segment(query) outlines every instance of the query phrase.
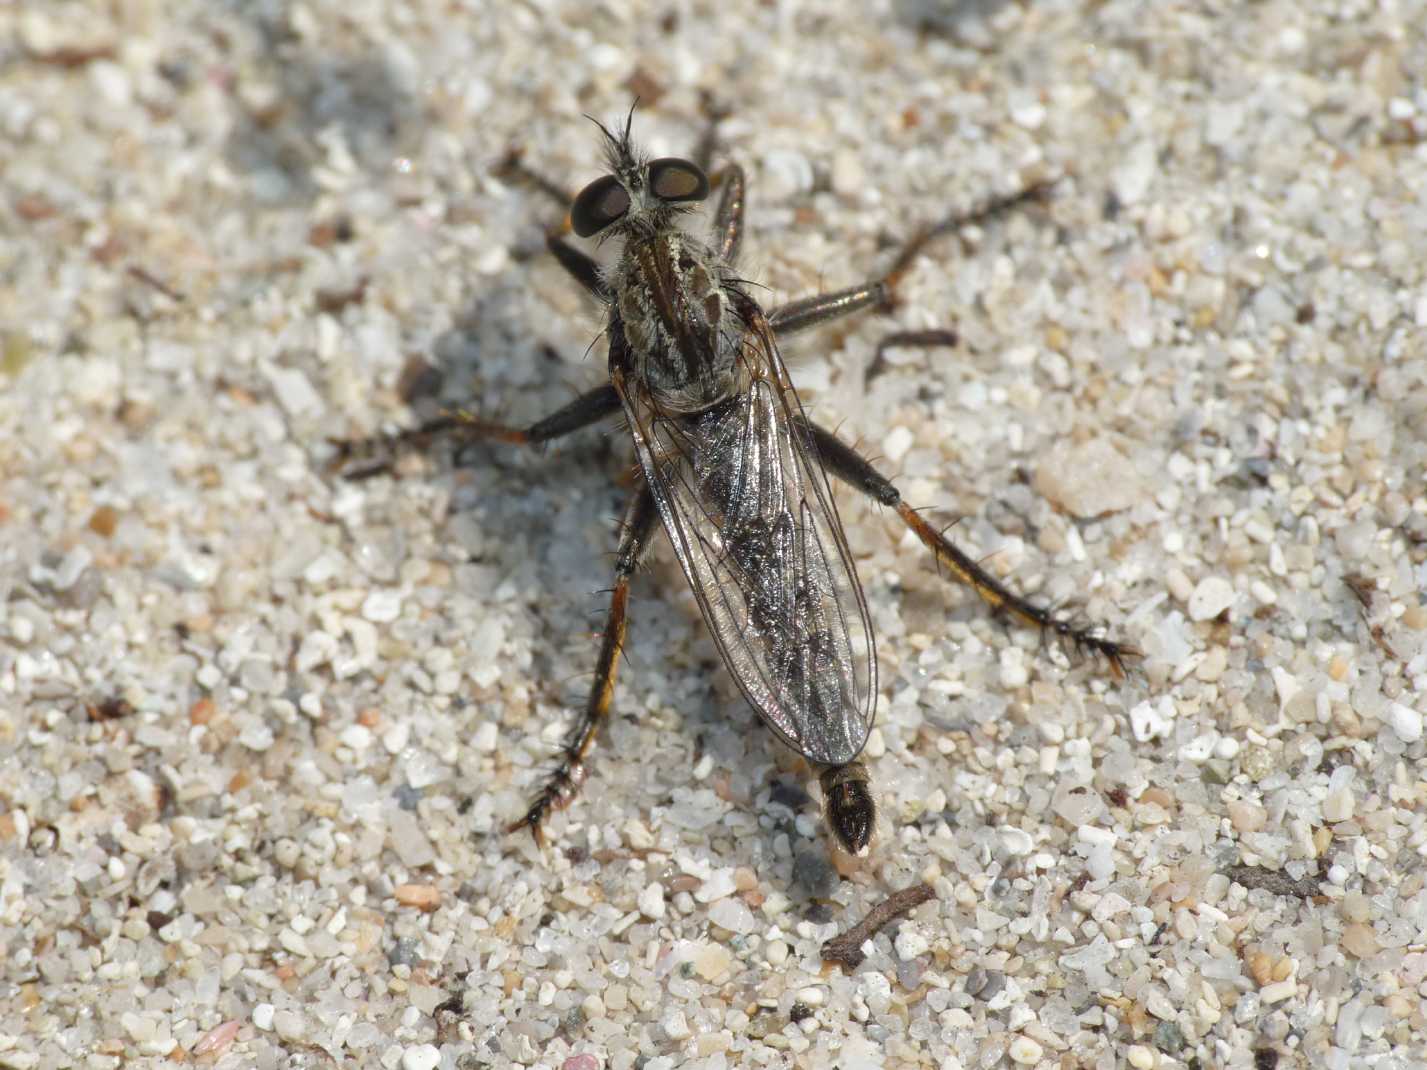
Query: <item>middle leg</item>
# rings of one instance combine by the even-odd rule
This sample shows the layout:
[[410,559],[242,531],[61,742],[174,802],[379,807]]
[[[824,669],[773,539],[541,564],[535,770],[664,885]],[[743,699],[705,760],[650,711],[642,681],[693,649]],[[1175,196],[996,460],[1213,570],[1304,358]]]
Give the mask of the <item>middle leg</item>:
[[[1037,183],[1012,195],[996,198],[969,214],[952,218],[923,229],[900,249],[889,271],[880,278],[841,290],[792,301],[773,310],[768,317],[770,325],[780,337],[798,332],[868,308],[888,309],[896,302],[896,288],[929,243],[970,224],[983,222],[1002,215],[1028,201],[1043,198],[1048,188],[1048,183]],[[911,344],[920,332],[909,332],[900,338],[892,336],[903,344]]]
[[336,442],[337,451],[328,465],[328,470],[338,472],[351,481],[364,480],[388,471],[401,451],[426,449],[435,439],[449,435],[472,440],[487,440],[516,445],[540,446],[611,416],[620,409],[621,403],[613,385],[605,384],[581,395],[549,416],[523,429],[489,422],[465,412],[448,412],[414,428],[368,439]]
[[872,499],[895,510],[900,518],[954,578],[972,588],[983,601],[995,611],[1004,611],[1045,634],[1049,634],[1078,651],[1086,651],[1104,659],[1115,678],[1124,678],[1126,660],[1141,656],[1135,647],[1097,635],[1091,628],[1077,625],[1011,591],[930,524],[904,501],[898,489],[855,450],[824,428],[808,422],[808,428],[823,463],[833,474]]

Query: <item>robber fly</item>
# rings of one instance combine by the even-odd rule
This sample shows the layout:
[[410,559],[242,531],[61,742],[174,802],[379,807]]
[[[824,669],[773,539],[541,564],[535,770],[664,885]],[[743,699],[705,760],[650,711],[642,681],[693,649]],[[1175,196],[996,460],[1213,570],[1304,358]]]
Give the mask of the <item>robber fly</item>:
[[[571,802],[584,778],[587,755],[609,713],[625,631],[629,583],[660,524],[670,541],[723,661],[745,698],[774,733],[819,771],[826,821],[839,846],[855,855],[866,853],[875,827],[875,806],[867,769],[858,759],[875,719],[877,668],[872,622],[829,484],[829,473],[895,511],[952,576],[970,585],[987,603],[1106,661],[1117,676],[1134,650],[1077,627],[1009,591],[903,502],[898,490],[851,447],[807,417],[779,350],[779,338],[860,310],[889,306],[895,286],[928,240],[953,228],[953,222],[926,230],[903,249],[888,274],[868,283],[764,311],[734,270],[743,229],[745,175],[731,163],[711,180],[697,163],[681,158],[646,159],[630,142],[632,113],[619,134],[601,125],[609,171],[575,196],[566,224],[578,237],[620,242],[619,258],[608,271],[555,232],[547,243],[562,265],[608,309],[609,381],[525,429],[491,424],[470,416],[443,418],[403,437],[417,440],[445,430],[518,444],[543,444],[622,412],[639,462],[638,484],[622,520],[613,591],[592,688],[554,773],[512,830],[528,829],[540,843],[547,816]],[[678,224],[716,188],[720,189],[710,238],[700,241]],[[987,216],[1011,203],[1009,198],[980,213]]]

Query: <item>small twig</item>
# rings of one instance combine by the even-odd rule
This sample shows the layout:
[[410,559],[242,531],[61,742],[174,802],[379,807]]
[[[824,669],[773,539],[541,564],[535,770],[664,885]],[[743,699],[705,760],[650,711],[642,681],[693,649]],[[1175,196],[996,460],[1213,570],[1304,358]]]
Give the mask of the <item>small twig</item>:
[[163,282],[142,266],[134,264],[126,266],[126,273],[156,290],[173,301],[181,303],[185,300],[183,295]]
[[351,286],[345,289],[318,289],[315,294],[315,303],[320,311],[335,315],[348,305],[362,302],[367,290],[369,281],[364,275]]
[[1224,875],[1248,889],[1264,889],[1273,894],[1307,898],[1315,897],[1319,891],[1319,880],[1316,876],[1295,880],[1284,873],[1261,866],[1237,865],[1224,870]]
[[845,933],[830,939],[824,943],[821,954],[823,961],[839,964],[847,971],[855,970],[866,958],[860,947],[896,919],[935,897],[935,892],[929,884],[919,883],[899,890],[871,910],[861,922]]
[[114,44],[99,44],[94,46],[66,45],[50,50],[35,50],[30,52],[30,58],[38,62],[66,69],[73,69],[82,67],[99,60],[111,60],[117,57],[119,51]]
[[93,722],[100,722],[118,719],[133,715],[136,711],[134,707],[127,699],[115,696],[92,703],[86,704],[85,709],[88,719]]

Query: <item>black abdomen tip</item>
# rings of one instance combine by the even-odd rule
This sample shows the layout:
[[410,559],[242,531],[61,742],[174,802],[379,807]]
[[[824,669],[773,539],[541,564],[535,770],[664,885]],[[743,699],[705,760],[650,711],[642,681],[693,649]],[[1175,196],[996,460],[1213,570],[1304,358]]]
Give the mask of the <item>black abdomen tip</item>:
[[869,775],[860,762],[826,769],[819,779],[823,790],[825,819],[842,848],[854,856],[862,856],[867,852],[875,827],[876,809],[874,799],[869,787]]

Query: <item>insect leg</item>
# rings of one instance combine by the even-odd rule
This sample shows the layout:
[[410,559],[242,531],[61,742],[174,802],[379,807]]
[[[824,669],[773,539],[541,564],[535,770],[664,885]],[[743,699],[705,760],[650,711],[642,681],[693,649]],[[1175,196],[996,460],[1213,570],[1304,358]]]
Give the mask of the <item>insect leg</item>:
[[745,175],[742,167],[736,164],[729,164],[712,177],[712,184],[723,188],[714,218],[712,231],[713,245],[724,263],[731,265],[736,264],[741,244],[745,198]]
[[[571,229],[568,211],[561,225],[546,236],[546,246],[563,268],[587,291],[601,300],[608,302],[610,295],[597,262],[586,253],[570,244],[564,239]],[[497,169],[497,174],[517,177],[557,202],[564,209],[568,209],[573,199],[558,183],[525,164],[519,150],[514,150],[508,154]]]
[[1134,647],[1097,635],[1089,628],[1078,626],[1012,592],[905,503],[896,487],[857,452],[826,429],[807,423],[808,428],[822,462],[832,474],[881,504],[894,509],[902,520],[934,555],[938,563],[956,579],[972,588],[992,610],[1008,612],[1023,622],[1080,650],[1103,658],[1115,677],[1123,678],[1125,661],[1140,655]]
[[887,350],[895,348],[930,348],[955,346],[959,340],[956,332],[948,329],[928,329],[895,332],[885,336],[879,341],[872,360],[864,371],[864,387],[889,367],[884,356]]
[[793,301],[772,310],[768,315],[768,323],[780,337],[792,334],[868,308],[880,308],[889,305],[890,291],[885,281],[879,280],[840,290]]
[[564,808],[572,801],[585,777],[585,760],[600,727],[606,720],[610,710],[618,664],[626,631],[626,617],[629,581],[644,553],[658,518],[653,496],[647,485],[642,486],[626,511],[616,563],[615,581],[594,678],[585,709],[563,748],[562,760],[524,816],[507,827],[507,833],[527,827],[538,844],[543,845],[543,824],[552,811]]
[[563,268],[586,290],[601,301],[609,301],[611,296],[599,266],[592,257],[567,242],[562,235],[569,230],[568,214],[561,230],[547,235],[546,246]]
[[930,242],[971,224],[981,223],[1004,214],[1030,200],[1043,198],[1049,187],[1049,183],[1038,183],[1011,195],[993,199],[969,214],[960,215],[925,228],[901,247],[888,273],[878,279],[840,290],[794,301],[773,310],[767,318],[778,336],[785,336],[869,308],[889,309],[895,301],[896,288],[909,272],[918,257]]
[[607,384],[581,395],[551,415],[525,428],[510,427],[485,421],[465,412],[448,412],[415,428],[385,436],[337,443],[337,452],[328,466],[329,471],[340,471],[348,479],[357,480],[369,478],[390,469],[396,454],[404,449],[425,449],[435,439],[444,435],[453,435],[472,440],[484,439],[518,445],[540,445],[595,423],[617,412],[622,406],[614,387]]

